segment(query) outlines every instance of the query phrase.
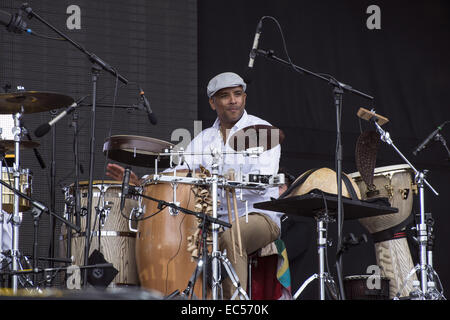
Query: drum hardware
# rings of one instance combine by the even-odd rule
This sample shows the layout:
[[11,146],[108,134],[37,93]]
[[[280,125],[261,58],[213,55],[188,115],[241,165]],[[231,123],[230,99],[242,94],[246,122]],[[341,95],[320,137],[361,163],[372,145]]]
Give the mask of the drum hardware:
[[403,199],[406,200],[408,197],[410,189],[399,189],[399,191],[401,194]]
[[[43,204],[33,199],[16,188],[11,186],[7,183],[0,179],[0,184],[5,187],[14,192],[15,198],[15,205],[14,212],[12,215],[11,221],[13,228],[13,236],[11,253],[12,267],[10,273],[12,276],[12,289],[14,293],[17,293],[19,279],[16,272],[20,269],[20,258],[18,232],[22,218],[22,214],[18,212],[19,197],[26,199],[33,207],[34,220],[35,228],[37,228],[38,219],[43,211],[53,216],[74,230],[79,231],[79,228],[60,216],[56,214]],[[18,175],[15,173],[15,185],[17,185]],[[37,251],[37,245],[35,242],[32,249]],[[33,257],[37,257],[36,253]]]
[[[236,193],[235,189],[231,188],[226,188],[227,206],[229,222],[231,224],[232,222],[231,211],[230,196],[233,202],[233,208],[235,216],[235,222],[237,234],[239,251],[240,256],[242,256],[242,244],[240,228],[238,208],[237,205]],[[236,261],[236,255],[234,243],[235,243],[234,236],[234,230],[231,230],[233,249],[233,255],[235,259],[235,263]],[[230,180],[234,180],[234,170],[230,170],[228,173],[228,177]]]
[[440,194],[430,185],[426,179],[427,170],[422,171],[418,171],[394,144],[388,131],[383,130],[378,122],[378,116],[372,108],[371,112],[374,115],[369,119],[375,126],[380,136],[381,140],[394,148],[394,149],[400,156],[411,168],[415,174],[414,180],[418,187],[419,191],[420,215],[420,221],[417,226],[417,230],[419,242],[419,255],[420,259],[419,266],[420,266],[421,286],[422,292],[426,295],[428,291],[427,286],[429,281],[433,281],[433,279],[428,277],[428,269],[433,270],[432,263],[428,258],[432,256],[432,254],[427,246],[428,242],[428,230],[425,219],[424,189],[425,185],[437,196]]
[[[325,270],[326,248],[328,244],[327,237],[328,229],[328,223],[335,222],[335,219],[329,216],[327,210],[321,210],[316,213],[317,233],[317,249],[319,261],[319,272],[314,274],[308,278],[296,292],[293,297],[296,301],[303,291],[313,280],[318,279],[319,281],[319,296],[320,300],[325,300],[325,292],[326,286],[336,296],[336,292],[335,283],[331,275],[327,272]],[[325,224],[327,227],[324,227]]]

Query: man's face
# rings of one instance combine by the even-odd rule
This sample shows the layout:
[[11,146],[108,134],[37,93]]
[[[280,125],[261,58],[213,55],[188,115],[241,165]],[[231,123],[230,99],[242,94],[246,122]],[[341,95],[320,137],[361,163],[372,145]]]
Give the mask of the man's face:
[[230,128],[240,119],[244,112],[246,99],[246,94],[243,90],[241,86],[238,87],[226,88],[220,90],[212,97],[208,100],[212,109],[216,111],[219,119],[222,125]]

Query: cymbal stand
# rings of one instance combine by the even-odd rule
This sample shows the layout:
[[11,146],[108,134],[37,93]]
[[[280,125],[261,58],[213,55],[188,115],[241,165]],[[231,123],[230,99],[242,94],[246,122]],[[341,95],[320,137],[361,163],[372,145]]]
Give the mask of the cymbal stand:
[[[431,261],[428,261],[428,248],[429,240],[428,229],[426,221],[424,190],[426,184],[437,197],[440,194],[427,182],[426,178],[427,170],[422,171],[418,171],[411,163],[401,152],[395,145],[392,140],[389,133],[381,128],[381,127],[377,122],[377,118],[374,117],[370,120],[374,123],[382,141],[393,147],[394,149],[411,168],[415,173],[415,181],[419,190],[420,214],[420,221],[416,228],[417,230],[419,246],[419,255],[420,261],[418,266],[420,271],[421,292],[426,296],[428,291],[428,282],[434,282],[432,277],[430,280],[428,277],[428,273],[432,274],[431,270],[435,273],[431,264]],[[375,112],[373,108],[371,112]]]
[[[84,260],[85,265],[88,265],[89,251],[89,241],[91,234],[91,217],[92,207],[93,185],[92,187],[93,180],[95,156],[95,131],[96,117],[97,83],[99,75],[102,70],[106,71],[126,85],[130,82],[124,77],[114,68],[95,54],[89,51],[66,35],[44,19],[38,14],[34,12],[32,8],[25,2],[20,8],[27,14],[28,19],[34,18],[40,21],[59,35],[84,54],[92,64],[91,71],[92,98],[91,121],[90,159],[89,168],[89,177],[88,200],[87,205],[88,209],[86,225],[86,230]],[[84,272],[83,277],[83,285],[87,287],[87,272]]]
[[[22,213],[19,212],[19,195],[14,194],[14,200],[13,213],[11,221],[12,225],[12,247],[11,251],[12,263],[12,272],[18,271],[19,267],[19,259],[20,255],[19,250],[19,233],[20,227],[22,220]],[[22,114],[17,112],[14,116],[14,125],[13,129],[15,148],[15,159],[13,171],[14,181],[14,188],[18,190],[20,187],[20,143],[22,131],[21,130],[20,121]],[[18,285],[18,277],[15,273],[12,277],[12,284],[11,282],[13,293],[15,294],[17,293]]]
[[[51,177],[50,182],[50,207],[51,211],[55,212],[56,200],[56,195],[55,191],[56,185],[56,164],[55,160],[56,156],[56,127],[55,125],[51,127],[52,135],[52,143],[51,162],[51,166],[50,173]],[[56,226],[54,217],[50,216],[50,235],[51,235],[49,251],[49,256],[54,259],[55,255],[55,234]],[[56,110],[51,110],[50,113],[53,120],[56,115]],[[53,261],[50,262],[50,267],[54,267]]]
[[325,258],[326,246],[328,245],[327,238],[327,228],[324,227],[324,223],[334,222],[334,219],[329,216],[327,210],[319,212],[316,216],[317,226],[317,243],[319,267],[319,273],[314,274],[308,278],[296,292],[293,297],[296,300],[307,286],[315,279],[319,279],[319,300],[325,300],[325,293],[326,285],[331,284],[334,288],[335,283],[331,275],[325,271]]

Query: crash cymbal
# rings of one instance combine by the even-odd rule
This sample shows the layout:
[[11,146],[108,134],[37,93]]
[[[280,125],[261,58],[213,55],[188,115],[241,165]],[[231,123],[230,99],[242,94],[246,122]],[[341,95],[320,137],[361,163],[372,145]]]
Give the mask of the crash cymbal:
[[50,92],[26,91],[21,92],[7,93],[0,93],[0,114],[14,114],[19,112],[26,113],[33,113],[47,111],[64,107],[71,105],[75,101],[70,97],[62,94]]
[[[13,140],[0,140],[0,148],[3,152],[14,151],[15,149],[15,141]],[[20,150],[37,148],[40,144],[39,142],[33,141],[20,141]]]
[[239,152],[246,150],[250,148],[259,147],[263,147],[265,151],[269,150],[282,143],[285,137],[285,136],[282,130],[273,126],[267,125],[253,125],[244,128],[236,132],[229,140],[229,144],[232,149]]
[[[116,161],[126,164],[143,167],[154,167],[155,161],[164,150],[174,146],[174,145],[168,142],[154,138],[130,135],[115,135],[107,138],[104,143],[103,150],[104,154],[109,158]],[[161,157],[158,163],[158,168],[166,168],[170,165],[168,157]]]

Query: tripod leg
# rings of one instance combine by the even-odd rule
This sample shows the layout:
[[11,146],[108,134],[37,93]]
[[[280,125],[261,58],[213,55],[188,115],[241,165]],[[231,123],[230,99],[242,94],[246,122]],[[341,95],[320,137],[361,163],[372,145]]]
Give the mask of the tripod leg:
[[196,267],[190,279],[189,278],[188,284],[186,288],[181,294],[181,296],[187,296],[185,297],[193,296],[194,294],[193,289],[195,285],[196,281],[198,277],[203,271],[203,263],[204,265],[203,259],[199,259]]
[[241,300],[249,300],[249,298],[247,294],[240,284],[240,281],[229,260],[226,256],[222,255],[220,255],[220,260],[224,267],[233,284],[236,288],[236,290],[230,300],[234,300],[239,293]]
[[308,278],[297,291],[294,295],[293,297],[295,301],[298,297],[299,297],[301,293],[314,279],[318,279],[319,277],[319,275],[318,274],[314,274]]

